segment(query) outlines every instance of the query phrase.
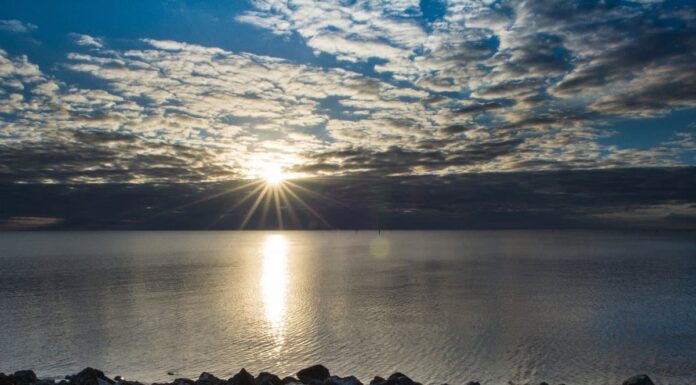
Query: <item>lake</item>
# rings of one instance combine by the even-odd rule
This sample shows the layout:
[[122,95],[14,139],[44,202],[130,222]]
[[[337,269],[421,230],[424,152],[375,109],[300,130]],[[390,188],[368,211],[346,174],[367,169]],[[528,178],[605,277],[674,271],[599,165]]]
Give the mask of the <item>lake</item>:
[[337,375],[354,374],[364,382],[399,370],[420,382],[460,384],[473,379],[486,384],[528,383],[619,384],[628,376],[646,372],[658,383],[682,384],[696,381],[696,237],[691,233],[576,231],[366,231],[250,232],[52,232],[0,233],[0,372],[31,368],[41,376],[63,376],[89,366],[142,381],[171,381],[170,370],[178,377],[196,378],[204,370],[226,378],[244,367],[256,374],[263,369],[285,376],[311,364],[322,363]]

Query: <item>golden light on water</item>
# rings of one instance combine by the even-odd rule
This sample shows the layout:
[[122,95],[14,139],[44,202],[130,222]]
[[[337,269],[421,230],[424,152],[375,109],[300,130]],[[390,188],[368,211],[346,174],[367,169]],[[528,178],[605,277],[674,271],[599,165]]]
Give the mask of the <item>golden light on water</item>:
[[286,310],[286,303],[288,280],[288,248],[286,236],[275,234],[273,235],[268,235],[265,240],[262,254],[263,260],[263,268],[261,278],[261,285],[262,295],[265,313],[265,317],[271,328],[273,336],[276,340],[276,346],[280,347],[284,341],[284,333]]

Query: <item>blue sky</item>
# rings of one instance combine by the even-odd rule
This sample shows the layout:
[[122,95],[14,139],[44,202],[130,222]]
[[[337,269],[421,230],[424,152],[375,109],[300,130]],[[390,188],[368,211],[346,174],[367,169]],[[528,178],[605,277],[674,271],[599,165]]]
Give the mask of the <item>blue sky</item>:
[[692,1],[537,1],[533,2],[474,0],[428,1],[313,1],[232,0],[224,1],[6,1],[0,11],[0,95],[3,101],[0,113],[0,175],[12,182],[62,183],[208,181],[255,177],[266,164],[274,164],[297,176],[330,175],[440,175],[488,172],[687,166],[696,164],[696,11]]

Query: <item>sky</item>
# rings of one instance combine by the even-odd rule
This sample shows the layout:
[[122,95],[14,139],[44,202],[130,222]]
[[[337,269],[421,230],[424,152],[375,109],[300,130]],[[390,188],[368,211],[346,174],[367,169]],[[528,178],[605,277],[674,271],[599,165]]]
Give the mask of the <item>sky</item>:
[[[238,228],[250,208],[246,202],[228,210],[246,196],[243,183],[261,177],[271,167],[290,179],[307,207],[295,200],[298,211],[314,210],[293,225],[298,228],[402,227],[407,228],[496,228],[620,226],[694,228],[696,220],[696,1],[637,1],[345,0],[74,1],[69,3],[7,0],[0,9],[0,190],[5,198],[0,207],[0,228]],[[278,212],[273,220],[253,215],[246,223],[251,228],[279,226]],[[292,197],[277,207],[288,219]]]

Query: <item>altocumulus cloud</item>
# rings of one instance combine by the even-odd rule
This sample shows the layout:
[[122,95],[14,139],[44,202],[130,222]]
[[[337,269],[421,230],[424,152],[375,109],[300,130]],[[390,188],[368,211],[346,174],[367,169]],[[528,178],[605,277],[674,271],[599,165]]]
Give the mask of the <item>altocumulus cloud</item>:
[[[106,36],[69,33],[70,49],[50,68],[36,65],[29,56],[0,50],[0,180],[6,184],[125,184],[218,183],[249,177],[257,165],[273,161],[299,176],[320,176],[340,186],[337,177],[363,181],[388,175],[397,183],[424,188],[438,178],[452,178],[451,183],[496,184],[512,188],[521,184],[512,175],[543,181],[522,195],[550,201],[543,193],[551,183],[538,172],[552,172],[567,183],[605,181],[613,175],[581,170],[617,169],[625,182],[642,168],[654,168],[674,176],[678,167],[692,165],[696,143],[692,126],[676,127],[651,145],[618,146],[607,140],[617,133],[606,127],[611,119],[636,120],[696,108],[696,10],[686,4],[656,1],[595,2],[451,0],[436,3],[437,13],[424,13],[423,1],[339,1],[253,0],[248,9],[229,20],[266,31],[275,39],[297,39],[319,57],[332,57],[332,65],[298,61],[171,40],[143,38],[119,45]],[[609,222],[631,211],[636,218],[672,211],[689,211],[693,200],[681,196],[640,200],[621,209],[618,204],[596,213],[567,200],[568,210],[554,216],[558,223],[593,217]],[[8,36],[35,34],[40,26],[13,19],[0,21],[0,30]],[[16,213],[11,217],[60,218],[59,213]],[[365,212],[382,213],[390,207],[364,207]],[[350,191],[371,197],[374,190],[365,188]],[[447,213],[446,203],[433,209],[432,213]],[[405,206],[408,200],[394,198],[395,205]],[[409,212],[428,217],[414,206]],[[492,174],[468,180],[474,173]]]
[[[474,93],[480,101],[441,95],[417,83],[396,83],[341,69],[324,69],[273,58],[170,41],[142,40],[143,48],[123,51],[103,48],[102,40],[76,34],[77,43],[88,46],[90,52],[70,52],[62,66],[68,70],[86,74],[105,82],[102,88],[83,89],[45,74],[24,56],[14,57],[0,51],[3,104],[3,176],[12,180],[28,182],[148,182],[171,178],[182,181],[207,181],[244,176],[250,163],[274,159],[293,169],[310,174],[344,174],[358,172],[400,174],[455,173],[482,171],[679,165],[679,155],[694,148],[671,141],[648,149],[622,150],[597,142],[608,133],[591,125],[601,116],[592,104],[582,108],[518,109],[519,105],[551,103],[531,96],[532,90],[545,82],[536,78],[515,80],[506,75],[502,83],[484,85]],[[92,135],[136,137],[138,144],[121,140],[84,143]],[[164,161],[185,153],[189,162]],[[333,111],[324,107],[327,100],[335,101]]]

